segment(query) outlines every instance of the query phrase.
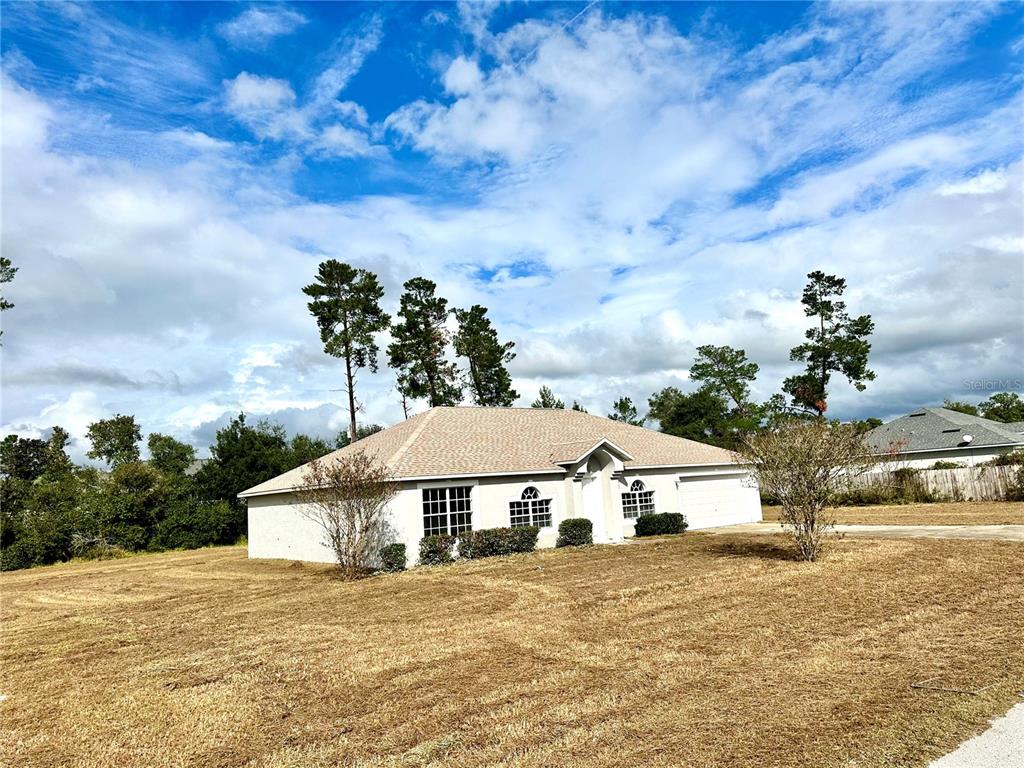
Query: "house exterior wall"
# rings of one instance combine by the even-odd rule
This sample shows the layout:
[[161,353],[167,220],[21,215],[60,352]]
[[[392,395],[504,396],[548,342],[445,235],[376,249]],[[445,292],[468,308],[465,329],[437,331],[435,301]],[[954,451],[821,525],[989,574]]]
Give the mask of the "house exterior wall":
[[[620,479],[615,477],[610,462],[595,471],[593,477],[601,491],[600,509],[583,508],[582,482],[574,480],[575,471],[565,476],[546,474],[403,482],[388,511],[398,541],[405,543],[409,566],[416,564],[419,542],[423,535],[422,489],[429,487],[471,485],[473,529],[504,527],[510,524],[509,501],[519,499],[525,487],[536,487],[542,498],[551,498],[552,527],[542,529],[538,538],[538,547],[554,547],[559,522],[567,518],[603,514],[607,542],[634,535],[634,522],[623,517],[620,494],[637,478],[643,481],[647,489],[654,491],[655,512],[682,512],[693,529],[761,520],[760,497],[756,486],[745,472],[729,466],[625,470]],[[317,524],[308,518],[290,493],[248,498],[248,542],[250,558],[273,558],[332,563],[332,552],[322,543],[323,533]]]
[[966,466],[975,466],[989,461],[998,456],[1003,455],[1024,447],[1019,445],[1015,446],[984,446],[975,448],[968,446],[960,448],[904,453],[895,461],[882,460],[873,470],[873,472],[886,472],[903,467],[917,469],[929,469],[938,461],[956,462]]

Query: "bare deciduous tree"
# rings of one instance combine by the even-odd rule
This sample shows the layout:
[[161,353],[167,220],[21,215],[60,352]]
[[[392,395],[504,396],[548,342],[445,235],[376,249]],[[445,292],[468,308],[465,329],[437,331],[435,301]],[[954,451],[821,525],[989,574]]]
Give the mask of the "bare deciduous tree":
[[875,462],[856,427],[852,425],[829,423],[823,420],[792,420],[777,428],[754,433],[745,438],[742,451],[763,491],[776,498],[781,506],[781,522],[793,535],[802,558],[809,561],[817,560],[824,548],[827,535],[834,526],[834,516],[828,512],[828,507],[837,492],[846,488],[850,479],[867,471]]
[[394,532],[388,520],[388,505],[398,491],[386,467],[360,451],[339,459],[318,459],[309,464],[303,474],[302,485],[295,490],[297,501],[302,505],[303,515],[319,525],[324,532],[324,544],[334,552],[336,561],[345,578],[358,578],[370,572],[376,563],[380,549],[394,539]]

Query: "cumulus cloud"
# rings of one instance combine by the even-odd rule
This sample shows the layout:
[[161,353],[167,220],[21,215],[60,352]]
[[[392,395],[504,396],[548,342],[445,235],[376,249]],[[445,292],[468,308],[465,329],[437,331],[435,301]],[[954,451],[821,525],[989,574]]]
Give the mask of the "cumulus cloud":
[[282,6],[270,7],[262,7],[257,6],[248,9],[229,21],[220,24],[217,29],[220,35],[236,47],[258,49],[264,48],[275,38],[291,34],[309,21],[303,15],[291,9]]

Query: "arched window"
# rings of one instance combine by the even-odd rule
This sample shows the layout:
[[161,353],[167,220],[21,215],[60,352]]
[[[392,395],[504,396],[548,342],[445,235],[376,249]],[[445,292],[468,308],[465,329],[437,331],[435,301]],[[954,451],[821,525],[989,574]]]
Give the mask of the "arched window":
[[520,499],[509,501],[510,513],[510,527],[520,527],[532,525],[541,528],[552,526],[551,498],[542,498],[537,488],[530,486],[523,490]]
[[632,482],[628,491],[622,493],[622,508],[625,519],[635,519],[640,516],[656,513],[653,498],[654,492],[647,489],[642,481],[638,479]]

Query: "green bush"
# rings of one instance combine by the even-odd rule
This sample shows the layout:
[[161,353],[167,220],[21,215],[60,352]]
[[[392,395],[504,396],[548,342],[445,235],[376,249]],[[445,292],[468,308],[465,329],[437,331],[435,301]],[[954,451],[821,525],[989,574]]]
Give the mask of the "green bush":
[[593,544],[593,523],[587,518],[568,518],[559,524],[556,547],[575,546],[584,546]]
[[456,542],[456,537],[448,534],[428,535],[421,539],[419,546],[419,564],[424,565],[441,565],[453,562],[453,549]]
[[506,527],[463,532],[458,538],[458,553],[460,557],[470,559],[534,551],[540,529],[531,525],[513,528]]
[[661,513],[639,516],[635,522],[635,533],[636,537],[676,534],[683,533],[688,525],[684,515],[677,513]]
[[931,467],[931,469],[939,470],[946,469],[956,469],[964,466],[962,463],[940,460],[934,463]]
[[531,552],[535,550],[539,534],[539,528],[535,526],[519,526],[511,529],[512,533],[512,544],[513,552],[522,553]]
[[985,463],[991,466],[1015,466],[1019,465],[1024,466],[1024,450],[1015,450],[1011,452],[997,456]]
[[191,549],[221,544],[230,544],[234,542],[237,532],[236,518],[238,513],[225,501],[208,502],[191,499],[181,499],[170,504],[166,514],[156,525],[151,547],[157,549]]
[[388,572],[399,572],[406,569],[406,545],[403,543],[392,543],[382,547],[379,554],[381,563],[381,570]]
[[1013,480],[1008,487],[1006,497],[1006,501],[1024,501],[1024,465],[1021,465],[1017,471]]

